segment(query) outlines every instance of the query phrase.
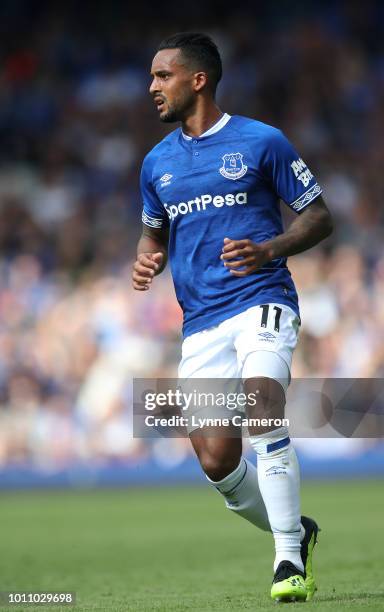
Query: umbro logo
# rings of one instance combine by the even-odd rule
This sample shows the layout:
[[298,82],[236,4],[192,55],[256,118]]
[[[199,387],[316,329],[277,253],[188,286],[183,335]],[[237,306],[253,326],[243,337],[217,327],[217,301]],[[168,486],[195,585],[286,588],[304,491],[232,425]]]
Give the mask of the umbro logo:
[[284,467],[278,466],[273,466],[267,470],[265,472],[267,476],[272,475],[286,474],[286,470]]
[[160,178],[161,186],[162,187],[164,187],[170,184],[170,182],[173,176],[172,174],[166,173]]
[[267,331],[268,332],[260,332],[258,335],[268,340],[270,340],[275,339],[275,335]]

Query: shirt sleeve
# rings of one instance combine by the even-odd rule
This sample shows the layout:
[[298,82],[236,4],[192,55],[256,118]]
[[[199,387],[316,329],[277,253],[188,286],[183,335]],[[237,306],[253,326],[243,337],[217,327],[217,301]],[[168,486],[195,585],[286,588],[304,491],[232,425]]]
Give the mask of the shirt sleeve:
[[274,130],[272,136],[268,138],[266,150],[262,162],[263,173],[272,185],[273,189],[282,200],[294,211],[298,213],[309,205],[322,193],[322,189],[306,165],[293,146],[280,130]]
[[146,225],[153,228],[161,228],[167,225],[168,219],[164,206],[158,197],[152,182],[152,178],[153,164],[147,156],[144,160],[142,167],[140,179],[140,186],[143,203],[142,218],[142,222]]

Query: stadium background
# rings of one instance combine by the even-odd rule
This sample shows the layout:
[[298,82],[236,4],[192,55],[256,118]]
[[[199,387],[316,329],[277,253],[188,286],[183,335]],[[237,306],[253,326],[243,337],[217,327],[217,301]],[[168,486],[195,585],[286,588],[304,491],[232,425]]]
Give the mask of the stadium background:
[[[133,439],[132,434],[132,378],[174,376],[180,353],[180,313],[168,274],[160,276],[148,294],[133,293],[129,277],[141,226],[138,176],[143,156],[170,128],[160,124],[148,92],[151,56],[162,37],[176,31],[195,29],[210,32],[221,48],[225,71],[218,98],[223,110],[251,116],[282,128],[317,175],[335,219],[335,233],[318,248],[289,260],[300,293],[303,324],[293,372],[294,377],[382,377],[384,368],[384,25],[384,4],[379,1],[309,1],[233,2],[196,0],[188,6],[175,1],[156,3],[2,0],[0,7],[0,503],[1,542],[0,571],[2,589],[77,591],[77,610],[165,612],[260,609],[274,610],[268,599],[272,560],[271,538],[225,511],[221,497],[207,485],[185,439]],[[382,522],[384,442],[374,439],[296,440],[303,473],[303,509],[319,521],[322,531],[315,562],[321,588],[313,605],[319,610],[383,610],[382,572],[383,560]],[[5,609],[25,611],[26,606]]]
[[[2,1],[0,8],[1,48],[0,111],[0,487],[114,484],[203,479],[185,439],[132,439],[131,405],[133,377],[174,377],[180,353],[180,313],[168,273],[158,278],[148,294],[134,293],[129,282],[140,226],[141,200],[137,181],[144,154],[172,128],[160,124],[148,93],[150,61],[162,36],[185,29],[202,29],[212,35],[221,49],[225,72],[217,99],[226,112],[248,115],[282,128],[318,177],[335,220],[335,233],[319,247],[289,261],[300,294],[303,323],[293,371],[294,377],[382,377],[384,368],[384,145],[384,5],[380,2],[283,2],[234,4],[194,2],[190,14],[181,15],[176,1],[165,5],[130,6],[123,2],[101,3]],[[382,475],[384,450],[381,439],[322,441],[297,440],[305,476]]]

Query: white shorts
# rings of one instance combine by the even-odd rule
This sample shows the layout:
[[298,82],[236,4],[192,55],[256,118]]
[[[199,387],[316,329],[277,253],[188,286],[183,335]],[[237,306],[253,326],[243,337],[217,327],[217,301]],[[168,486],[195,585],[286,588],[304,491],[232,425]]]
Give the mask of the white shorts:
[[245,311],[228,319],[216,326],[188,336],[184,341],[182,347],[182,358],[177,372],[180,379],[200,378],[217,379],[222,378],[244,380],[255,377],[266,377],[278,380],[286,392],[290,381],[290,371],[293,351],[296,346],[300,320],[297,314],[289,306],[273,303],[266,305],[252,307]]

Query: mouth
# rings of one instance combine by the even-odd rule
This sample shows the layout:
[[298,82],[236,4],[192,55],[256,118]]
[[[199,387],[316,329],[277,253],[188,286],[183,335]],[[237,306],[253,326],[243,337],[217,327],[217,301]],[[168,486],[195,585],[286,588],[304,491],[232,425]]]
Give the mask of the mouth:
[[154,99],[155,105],[156,103],[157,110],[162,110],[165,105],[165,101],[164,99],[159,97],[155,97]]

